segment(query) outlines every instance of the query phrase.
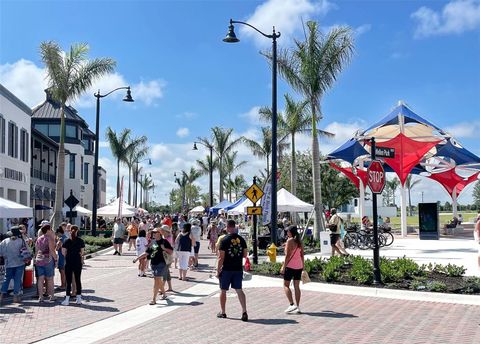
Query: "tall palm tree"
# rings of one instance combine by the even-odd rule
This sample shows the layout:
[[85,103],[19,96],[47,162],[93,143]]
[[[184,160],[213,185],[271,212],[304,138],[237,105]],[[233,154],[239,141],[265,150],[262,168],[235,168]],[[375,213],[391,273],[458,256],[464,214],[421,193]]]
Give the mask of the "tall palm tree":
[[140,205],[141,207],[143,202],[143,208],[146,208],[146,204],[144,204],[148,201],[147,197],[147,193],[149,189],[150,190],[155,187],[154,184],[152,177],[148,175],[144,175],[146,176],[139,183],[143,191],[143,197],[142,195],[143,200],[140,200]]
[[[386,187],[391,191],[392,195],[392,203],[395,207],[395,194],[396,190],[400,184],[400,179],[399,181],[398,177],[395,177],[391,180],[387,180],[386,183]],[[387,206],[389,205],[388,203]]]
[[89,60],[87,56],[89,49],[88,44],[75,44],[71,46],[69,51],[64,53],[56,42],[50,41],[48,42],[42,42],[40,46],[40,53],[42,60],[45,65],[48,79],[48,85],[53,99],[59,103],[61,112],[60,129],[60,138],[57,162],[56,185],[56,192],[54,209],[53,228],[56,228],[60,223],[62,219],[62,210],[64,194],[65,150],[65,114],[64,112],[67,102],[75,100],[80,96],[100,77],[106,74],[113,72],[116,63],[113,59],[107,58],[100,58]]
[[[234,147],[240,143],[242,138],[238,138],[234,139],[232,134],[234,129],[230,128],[226,129],[221,127],[216,126],[216,127],[211,128],[212,134],[212,141],[214,149],[217,159],[217,169],[219,173],[219,202],[223,201],[224,195],[224,176],[225,176],[223,168],[224,159],[225,155],[231,151]],[[205,138],[199,138],[202,142],[209,141]]]
[[421,181],[422,180],[418,179],[412,180],[412,175],[410,174],[406,177],[405,186],[408,190],[409,206],[409,216],[413,216],[412,206],[411,201],[411,189]]
[[[314,220],[314,236],[317,240],[323,227],[322,216],[321,182],[320,169],[320,153],[317,128],[317,121],[323,118],[320,103],[326,92],[332,87],[338,76],[351,59],[354,50],[353,33],[349,27],[343,26],[332,28],[328,33],[324,34],[319,31],[317,23],[312,20],[306,23],[308,31],[305,35],[305,41],[295,40],[295,46],[292,50],[286,49],[280,50],[277,62],[279,73],[293,89],[302,95],[309,102],[312,125],[312,159],[314,202],[315,215]],[[271,53],[263,53],[271,61],[272,57]]]
[[106,137],[108,142],[109,142],[112,154],[117,160],[117,185],[116,194],[118,198],[120,195],[120,163],[127,161],[128,152],[128,148],[130,140],[131,130],[127,128],[123,129],[118,135],[111,127],[107,127]]
[[252,151],[253,155],[262,159],[265,159],[266,163],[267,174],[271,173],[270,172],[270,159],[272,144],[272,140],[271,129],[267,127],[261,127],[262,136],[258,141],[253,139],[243,138],[243,141],[248,148]]
[[149,148],[145,146],[147,139],[146,135],[141,137],[136,138],[129,142],[127,149],[128,151],[126,155],[126,164],[129,170],[128,181],[128,203],[132,205],[132,191],[131,193],[132,185],[131,186],[132,172],[133,174],[134,186],[136,182],[136,177],[138,174],[135,170],[137,163],[137,161],[141,159],[147,155]]
[[236,175],[232,183],[233,190],[235,194],[236,199],[239,199],[240,196],[240,194],[241,196],[248,186],[248,185],[243,175]]
[[[189,172],[187,174],[187,178],[188,186],[191,188],[193,184],[202,174],[201,172],[193,167],[191,167]],[[190,205],[193,200],[187,197],[187,204]]]
[[182,205],[181,207],[183,211],[186,206],[186,188],[189,183],[188,182],[188,175],[183,169],[181,172],[181,176],[179,179],[178,175],[175,179],[175,182],[178,184],[181,190],[182,198]]
[[224,169],[225,176],[229,178],[227,179],[228,191],[228,196],[230,203],[232,200],[232,188],[233,190],[232,174],[237,171],[243,166],[248,162],[244,160],[243,160],[237,163],[237,161],[236,163],[238,151],[235,151],[230,153],[225,156],[225,161],[223,165]]

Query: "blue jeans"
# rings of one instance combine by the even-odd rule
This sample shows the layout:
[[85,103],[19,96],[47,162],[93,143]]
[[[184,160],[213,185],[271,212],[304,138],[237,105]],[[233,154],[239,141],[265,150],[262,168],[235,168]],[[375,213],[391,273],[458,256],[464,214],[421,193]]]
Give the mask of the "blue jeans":
[[5,279],[2,285],[1,292],[2,294],[6,294],[8,291],[8,287],[10,283],[10,280],[13,279],[14,281],[14,295],[18,295],[21,289],[21,284],[25,266],[23,265],[16,267],[6,268],[6,274]]

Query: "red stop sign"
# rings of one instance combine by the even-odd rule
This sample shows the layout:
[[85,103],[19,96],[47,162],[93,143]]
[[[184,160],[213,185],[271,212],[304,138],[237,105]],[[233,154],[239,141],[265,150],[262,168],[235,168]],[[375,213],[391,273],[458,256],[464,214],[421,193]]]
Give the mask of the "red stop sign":
[[382,165],[379,160],[374,160],[370,165],[367,170],[368,180],[368,185],[373,193],[377,194],[382,192],[384,188],[386,179],[385,177],[385,173],[384,169]]

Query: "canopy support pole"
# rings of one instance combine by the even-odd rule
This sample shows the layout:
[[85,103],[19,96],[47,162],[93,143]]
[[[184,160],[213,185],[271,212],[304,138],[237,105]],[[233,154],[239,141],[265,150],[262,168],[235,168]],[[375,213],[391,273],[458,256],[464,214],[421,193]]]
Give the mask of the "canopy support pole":
[[456,187],[454,187],[452,195],[452,207],[453,217],[457,217],[458,219],[457,199],[457,191]]
[[363,184],[363,182],[361,178],[358,178],[359,182],[359,202],[358,206],[359,210],[360,223],[362,223],[363,216],[365,216],[365,188]]
[[401,233],[402,237],[406,237],[407,235],[407,218],[406,193],[406,189],[404,185],[401,185],[400,190],[400,199],[401,215],[400,213],[401,219]]

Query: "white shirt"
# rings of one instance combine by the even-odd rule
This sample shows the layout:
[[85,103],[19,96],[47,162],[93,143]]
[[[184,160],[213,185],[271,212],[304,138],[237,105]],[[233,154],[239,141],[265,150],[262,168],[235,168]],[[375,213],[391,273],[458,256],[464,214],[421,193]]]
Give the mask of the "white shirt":
[[208,216],[205,216],[203,217],[202,218],[203,225],[208,225]]
[[192,226],[191,228],[191,232],[192,236],[196,242],[200,242],[201,232],[201,228],[198,226]]
[[136,250],[137,256],[139,256],[145,252],[148,246],[148,242],[146,238],[144,237],[137,237],[136,242]]

